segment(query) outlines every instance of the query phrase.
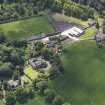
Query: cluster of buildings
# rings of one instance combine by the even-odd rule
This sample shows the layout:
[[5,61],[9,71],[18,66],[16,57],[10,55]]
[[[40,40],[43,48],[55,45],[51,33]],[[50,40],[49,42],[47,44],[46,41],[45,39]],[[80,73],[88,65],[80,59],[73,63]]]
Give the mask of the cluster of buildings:
[[61,35],[67,35],[69,37],[70,36],[74,37],[78,37],[85,32],[84,31],[82,28],[75,27],[73,27],[61,33]]

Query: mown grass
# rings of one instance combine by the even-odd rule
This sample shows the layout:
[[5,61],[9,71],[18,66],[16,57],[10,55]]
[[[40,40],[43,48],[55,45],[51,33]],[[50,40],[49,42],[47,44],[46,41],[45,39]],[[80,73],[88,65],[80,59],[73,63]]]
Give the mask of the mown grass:
[[55,87],[59,94],[61,94],[65,99],[71,103],[71,105],[105,105],[105,67],[105,48],[101,49],[100,49],[97,47],[95,42],[91,41],[81,41],[83,42],[78,42],[74,43],[69,46],[66,47],[66,52],[60,56],[63,63],[65,70],[64,74],[56,79],[54,83]]
[[45,33],[49,32],[53,32],[54,31],[52,27],[48,22],[47,18],[43,16],[41,16],[39,17],[32,18],[25,20],[24,20],[13,22],[2,24],[0,24],[0,33],[2,33],[9,37],[9,38],[13,38],[17,39],[26,38],[33,35],[37,35],[41,33],[41,32],[45,32]]
[[25,67],[24,70],[25,75],[24,76],[22,79],[24,81],[29,83],[33,82],[30,80],[35,80],[38,76],[38,72],[35,70],[29,65]]
[[92,27],[91,27],[87,29],[86,29],[83,35],[81,35],[80,39],[84,39],[87,38],[85,39],[89,38],[93,38],[91,37],[95,35],[97,31],[96,28]]

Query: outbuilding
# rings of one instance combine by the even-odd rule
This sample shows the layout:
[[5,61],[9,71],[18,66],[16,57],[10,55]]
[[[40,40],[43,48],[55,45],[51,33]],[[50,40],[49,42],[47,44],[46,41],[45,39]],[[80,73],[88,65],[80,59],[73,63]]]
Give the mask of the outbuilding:
[[83,35],[84,30],[80,28],[76,27],[73,27],[61,33],[61,35],[65,35],[70,36],[68,35],[75,37],[79,37],[82,33]]

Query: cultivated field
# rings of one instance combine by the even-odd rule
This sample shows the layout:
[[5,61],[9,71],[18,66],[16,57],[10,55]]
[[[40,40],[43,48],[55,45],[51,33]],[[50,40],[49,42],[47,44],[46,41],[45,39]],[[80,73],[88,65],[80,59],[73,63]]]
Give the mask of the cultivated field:
[[65,70],[64,74],[56,79],[56,81],[54,82],[56,90],[68,101],[72,104],[70,105],[105,105],[105,48],[101,49],[100,49],[97,47],[95,42],[89,41],[85,41],[80,42],[77,42],[68,46],[67,47],[65,53],[61,55],[61,58],[64,65]]
[[26,38],[30,36],[40,34],[41,32],[45,32],[45,33],[54,31],[52,27],[48,22],[47,18],[43,16],[39,16],[41,17],[37,17],[25,20],[18,21],[9,23],[3,24],[0,25],[0,31],[1,35],[2,33],[6,35],[7,36],[9,36],[9,38],[15,38],[17,39]]

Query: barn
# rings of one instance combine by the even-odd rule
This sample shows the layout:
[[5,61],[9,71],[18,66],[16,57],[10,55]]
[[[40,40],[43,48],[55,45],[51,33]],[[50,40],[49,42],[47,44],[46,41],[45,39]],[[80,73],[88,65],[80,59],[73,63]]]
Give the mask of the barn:
[[83,34],[84,30],[80,28],[76,27],[73,27],[61,33],[61,35],[65,35],[69,36],[78,37],[82,34]]

